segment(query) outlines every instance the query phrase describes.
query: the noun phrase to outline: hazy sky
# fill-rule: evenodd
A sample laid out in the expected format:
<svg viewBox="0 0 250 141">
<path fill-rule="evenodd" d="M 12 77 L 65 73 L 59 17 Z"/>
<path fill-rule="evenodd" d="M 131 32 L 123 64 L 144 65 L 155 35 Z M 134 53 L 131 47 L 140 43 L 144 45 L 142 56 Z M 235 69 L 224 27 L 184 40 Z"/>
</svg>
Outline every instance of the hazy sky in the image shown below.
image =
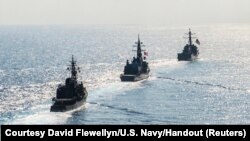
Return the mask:
<svg viewBox="0 0 250 141">
<path fill-rule="evenodd" d="M 214 23 L 250 23 L 250 0 L 0 0 L 0 24 L 178 24 L 195 23 L 199 24 Z"/>
</svg>

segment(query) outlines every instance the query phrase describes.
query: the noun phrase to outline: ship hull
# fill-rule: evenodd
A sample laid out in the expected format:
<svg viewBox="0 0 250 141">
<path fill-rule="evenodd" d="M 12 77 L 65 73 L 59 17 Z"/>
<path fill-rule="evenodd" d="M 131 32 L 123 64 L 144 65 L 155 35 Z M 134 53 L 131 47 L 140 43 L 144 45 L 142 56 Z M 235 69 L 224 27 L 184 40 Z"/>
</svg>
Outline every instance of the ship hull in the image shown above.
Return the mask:
<svg viewBox="0 0 250 141">
<path fill-rule="evenodd" d="M 132 82 L 139 81 L 145 79 L 147 79 L 149 76 L 148 72 L 147 74 L 133 75 L 127 75 L 121 74 L 120 78 L 122 82 L 123 81 L 128 81 Z"/>
<path fill-rule="evenodd" d="M 72 110 L 77 108 L 85 104 L 86 102 L 86 97 L 80 100 L 77 100 L 73 102 L 68 102 L 71 100 L 61 100 L 55 101 L 55 103 L 51 106 L 50 111 L 53 112 L 64 112 Z"/>
<path fill-rule="evenodd" d="M 198 59 L 198 55 L 186 54 L 182 53 L 178 53 L 178 58 L 177 56 L 178 61 L 193 61 Z"/>
</svg>

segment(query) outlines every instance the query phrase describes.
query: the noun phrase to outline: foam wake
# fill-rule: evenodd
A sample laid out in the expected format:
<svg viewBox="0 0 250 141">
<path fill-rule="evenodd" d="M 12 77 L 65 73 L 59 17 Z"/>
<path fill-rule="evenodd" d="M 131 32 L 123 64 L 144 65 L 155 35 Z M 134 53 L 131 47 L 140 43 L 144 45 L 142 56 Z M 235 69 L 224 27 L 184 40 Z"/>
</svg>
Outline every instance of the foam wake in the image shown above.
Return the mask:
<svg viewBox="0 0 250 141">
<path fill-rule="evenodd" d="M 248 90 L 244 88 L 242 88 L 230 87 L 219 84 L 204 83 L 195 81 L 185 80 L 177 79 L 169 77 L 164 77 L 160 76 L 162 77 L 156 77 L 160 79 L 165 79 L 178 82 L 182 83 L 186 83 L 198 85 L 208 86 L 212 87 L 216 87 L 229 90 L 245 91 L 248 92 Z"/>
</svg>

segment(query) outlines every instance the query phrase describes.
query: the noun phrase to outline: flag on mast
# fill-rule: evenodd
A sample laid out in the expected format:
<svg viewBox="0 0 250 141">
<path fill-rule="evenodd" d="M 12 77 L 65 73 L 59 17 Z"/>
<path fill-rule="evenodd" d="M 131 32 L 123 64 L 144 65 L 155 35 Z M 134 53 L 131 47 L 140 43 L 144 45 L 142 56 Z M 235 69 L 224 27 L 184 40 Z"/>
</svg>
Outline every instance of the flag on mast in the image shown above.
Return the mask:
<svg viewBox="0 0 250 141">
<path fill-rule="evenodd" d="M 200 45 L 200 42 L 197 38 L 195 42 L 199 45 Z"/>
</svg>

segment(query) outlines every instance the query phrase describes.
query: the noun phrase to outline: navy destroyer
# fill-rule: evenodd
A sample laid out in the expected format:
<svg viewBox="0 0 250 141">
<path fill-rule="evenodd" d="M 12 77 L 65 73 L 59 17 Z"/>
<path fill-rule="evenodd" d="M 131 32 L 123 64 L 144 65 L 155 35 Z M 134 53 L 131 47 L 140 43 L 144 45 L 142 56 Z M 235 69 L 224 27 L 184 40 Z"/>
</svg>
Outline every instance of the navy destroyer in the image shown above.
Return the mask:
<svg viewBox="0 0 250 141">
<path fill-rule="evenodd" d="M 73 54 L 72 56 L 71 65 L 69 66 L 67 70 L 71 71 L 71 77 L 67 78 L 64 85 L 59 84 L 59 85 L 56 92 L 56 97 L 52 98 L 53 103 L 54 102 L 50 109 L 51 112 L 62 112 L 74 109 L 82 105 L 86 102 L 87 96 L 88 94 L 86 89 L 83 85 L 82 80 L 80 83 L 77 79 L 77 73 L 80 72 L 80 68 L 76 66 L 76 62 L 74 59 Z"/>
<path fill-rule="evenodd" d="M 191 36 L 195 34 L 191 33 L 191 32 L 190 28 L 188 34 L 187 32 L 188 36 L 188 44 L 185 45 L 182 53 L 178 53 L 178 61 L 192 61 L 198 59 L 199 54 L 199 50 L 197 46 L 193 44 L 192 38 L 195 38 Z M 196 42 L 195 40 L 196 44 L 198 44 L 199 46 L 200 43 L 198 39 L 196 37 Z"/>
<path fill-rule="evenodd" d="M 129 60 L 128 59 L 124 68 L 124 73 L 120 75 L 121 82 L 122 81 L 137 81 L 145 79 L 147 79 L 149 76 L 150 69 L 147 60 L 146 62 L 146 57 L 148 54 L 145 50 L 142 50 L 143 44 L 144 43 L 140 41 L 139 34 L 138 37 L 138 41 L 134 43 L 137 45 L 133 46 L 137 48 L 137 50 L 133 50 L 137 52 L 136 58 L 135 56 L 130 64 Z M 142 52 L 142 51 L 143 51 L 143 55 Z"/>
</svg>

